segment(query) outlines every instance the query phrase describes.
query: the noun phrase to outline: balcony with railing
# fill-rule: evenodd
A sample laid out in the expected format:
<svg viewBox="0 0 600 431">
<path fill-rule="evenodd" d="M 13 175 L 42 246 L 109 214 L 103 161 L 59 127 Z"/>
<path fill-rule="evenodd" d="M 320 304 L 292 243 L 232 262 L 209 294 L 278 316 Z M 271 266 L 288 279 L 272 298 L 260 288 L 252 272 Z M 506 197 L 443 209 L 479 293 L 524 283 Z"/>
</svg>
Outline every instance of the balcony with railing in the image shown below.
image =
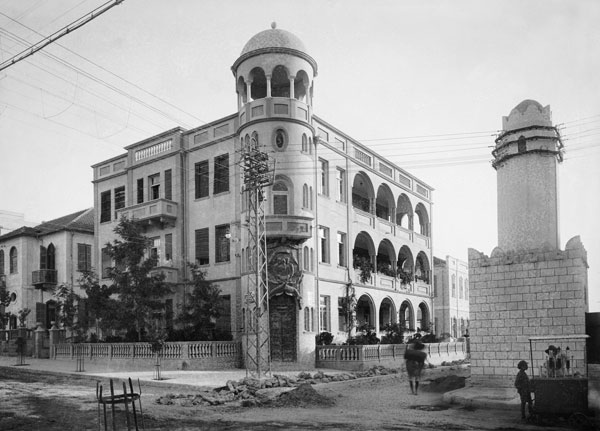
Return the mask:
<svg viewBox="0 0 600 431">
<path fill-rule="evenodd" d="M 168 264 L 160 264 L 154 268 L 150 271 L 150 275 L 164 274 L 164 282 L 169 283 L 177 283 L 179 280 L 178 274 L 179 270 L 178 268 Z"/>
<path fill-rule="evenodd" d="M 177 218 L 178 207 L 178 203 L 167 199 L 157 199 L 134 205 L 117 210 L 117 216 L 119 219 L 124 216 L 130 219 L 135 219 L 141 221 L 174 224 Z"/>
<path fill-rule="evenodd" d="M 40 289 L 53 288 L 57 283 L 57 271 L 54 269 L 41 269 L 32 271 L 32 283 L 36 289 Z"/>
<path fill-rule="evenodd" d="M 291 239 L 304 240 L 309 239 L 312 235 L 312 218 L 310 217 L 289 215 L 266 215 L 266 234 L 267 238 L 285 237 Z"/>
<path fill-rule="evenodd" d="M 303 121 L 308 121 L 310 113 L 310 107 L 305 103 L 299 100 L 282 97 L 266 97 L 255 100 L 253 100 L 246 104 L 240 112 L 240 124 L 256 119 L 273 118 L 291 118 Z"/>
</svg>

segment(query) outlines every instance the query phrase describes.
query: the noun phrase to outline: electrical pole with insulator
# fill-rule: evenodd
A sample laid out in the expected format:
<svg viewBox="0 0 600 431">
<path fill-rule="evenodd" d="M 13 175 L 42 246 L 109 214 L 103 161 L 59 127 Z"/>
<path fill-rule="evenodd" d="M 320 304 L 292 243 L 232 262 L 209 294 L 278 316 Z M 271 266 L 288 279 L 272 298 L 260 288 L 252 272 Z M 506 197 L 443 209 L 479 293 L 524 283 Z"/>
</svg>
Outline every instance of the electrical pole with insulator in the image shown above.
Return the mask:
<svg viewBox="0 0 600 431">
<path fill-rule="evenodd" d="M 261 150 L 257 139 L 253 138 L 247 144 L 243 144 L 241 161 L 243 173 L 243 193 L 247 193 L 248 211 L 247 225 L 249 234 L 248 255 L 250 273 L 247 278 L 247 287 L 245 291 L 246 317 L 245 327 L 246 347 L 246 373 L 260 379 L 265 374 L 270 374 L 270 349 L 267 268 L 267 253 L 264 199 L 264 187 L 272 185 L 274 177 L 274 168 L 267 153 Z"/>
</svg>

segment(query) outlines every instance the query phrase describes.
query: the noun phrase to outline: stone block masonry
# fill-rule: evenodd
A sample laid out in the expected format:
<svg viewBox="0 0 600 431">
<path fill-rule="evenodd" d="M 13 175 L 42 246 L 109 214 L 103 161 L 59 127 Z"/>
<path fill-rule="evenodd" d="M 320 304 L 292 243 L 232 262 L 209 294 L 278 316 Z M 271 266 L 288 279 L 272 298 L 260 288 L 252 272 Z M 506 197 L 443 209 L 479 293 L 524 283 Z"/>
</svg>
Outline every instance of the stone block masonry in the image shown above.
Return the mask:
<svg viewBox="0 0 600 431">
<path fill-rule="evenodd" d="M 571 239 L 562 250 L 548 248 L 505 252 L 496 247 L 490 257 L 473 249 L 469 249 L 470 324 L 471 346 L 471 379 L 473 385 L 512 386 L 517 372 L 517 364 L 522 358 L 530 362 L 530 351 L 529 337 L 538 336 L 585 335 L 585 314 L 588 310 L 587 253 L 578 236 Z"/>
</svg>

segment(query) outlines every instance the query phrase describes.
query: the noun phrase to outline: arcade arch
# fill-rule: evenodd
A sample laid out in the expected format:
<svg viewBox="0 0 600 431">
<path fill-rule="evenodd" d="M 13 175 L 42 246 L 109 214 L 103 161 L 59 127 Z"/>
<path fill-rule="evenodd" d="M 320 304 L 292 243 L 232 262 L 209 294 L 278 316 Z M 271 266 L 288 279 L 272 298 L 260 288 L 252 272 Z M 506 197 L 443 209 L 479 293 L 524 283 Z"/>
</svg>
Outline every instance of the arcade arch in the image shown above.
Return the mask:
<svg viewBox="0 0 600 431">
<path fill-rule="evenodd" d="M 357 209 L 366 212 L 371 213 L 371 205 L 374 195 L 374 189 L 370 179 L 364 172 L 358 172 L 354 178 L 352 189 L 352 206 Z"/>
</svg>

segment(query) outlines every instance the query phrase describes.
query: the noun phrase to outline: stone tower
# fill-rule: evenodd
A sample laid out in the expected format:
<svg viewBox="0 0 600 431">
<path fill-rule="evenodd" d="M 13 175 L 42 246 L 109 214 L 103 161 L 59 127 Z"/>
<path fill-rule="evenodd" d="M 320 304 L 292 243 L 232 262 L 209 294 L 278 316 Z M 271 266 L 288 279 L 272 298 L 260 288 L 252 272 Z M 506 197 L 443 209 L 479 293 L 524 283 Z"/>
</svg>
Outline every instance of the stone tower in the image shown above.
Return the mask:
<svg viewBox="0 0 600 431">
<path fill-rule="evenodd" d="M 557 166 L 562 160 L 562 144 L 557 130 L 552 124 L 549 108 L 531 100 L 525 100 L 516 106 L 507 117 L 503 117 L 503 130 L 496 142 L 493 165 L 497 172 L 498 206 L 498 244 L 489 257 L 474 249 L 469 249 L 469 292 L 471 351 L 471 376 L 473 385 L 489 385 L 512 386 L 518 360 L 533 358 L 536 376 L 545 356 L 544 347 L 539 343 L 530 350 L 530 338 L 535 337 L 561 337 L 585 334 L 585 314 L 588 310 L 587 253 L 578 236 L 570 239 L 563 250 L 559 249 Z M 573 358 L 573 369 L 583 373 L 584 344 L 569 343 Z"/>
<path fill-rule="evenodd" d="M 558 197 L 558 163 L 562 162 L 562 144 L 558 132 L 552 124 L 550 106 L 545 107 L 533 100 L 524 100 L 513 109 L 508 116 L 503 117 L 503 131 L 496 140 L 493 165 L 497 172 L 498 226 L 498 246 L 505 251 L 521 249 L 529 249 L 548 246 L 554 249 L 559 248 Z"/>
</svg>

